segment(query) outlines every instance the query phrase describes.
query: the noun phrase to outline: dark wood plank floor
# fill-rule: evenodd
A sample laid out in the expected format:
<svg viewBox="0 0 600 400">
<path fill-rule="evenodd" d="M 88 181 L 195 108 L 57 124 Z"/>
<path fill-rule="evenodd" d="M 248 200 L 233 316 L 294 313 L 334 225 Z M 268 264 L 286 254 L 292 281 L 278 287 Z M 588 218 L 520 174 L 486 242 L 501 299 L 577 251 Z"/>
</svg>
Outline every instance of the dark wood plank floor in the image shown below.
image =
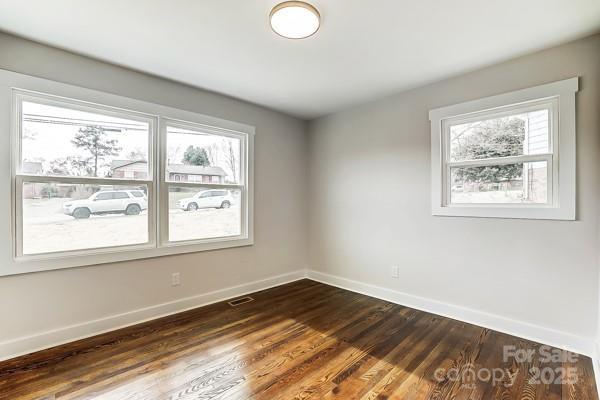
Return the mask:
<svg viewBox="0 0 600 400">
<path fill-rule="evenodd" d="M 170 399 L 486 399 L 598 399 L 590 359 L 570 353 L 552 353 L 569 359 L 547 359 L 546 349 L 538 344 L 475 326 L 408 308 L 307 280 L 303 280 L 254 294 L 255 301 L 234 308 L 226 303 L 220 303 L 0 363 L 0 399 L 96 399 L 111 400 Z M 533 357 L 513 357 L 514 350 L 533 351 Z M 510 357 L 502 357 L 507 348 Z"/>
</svg>

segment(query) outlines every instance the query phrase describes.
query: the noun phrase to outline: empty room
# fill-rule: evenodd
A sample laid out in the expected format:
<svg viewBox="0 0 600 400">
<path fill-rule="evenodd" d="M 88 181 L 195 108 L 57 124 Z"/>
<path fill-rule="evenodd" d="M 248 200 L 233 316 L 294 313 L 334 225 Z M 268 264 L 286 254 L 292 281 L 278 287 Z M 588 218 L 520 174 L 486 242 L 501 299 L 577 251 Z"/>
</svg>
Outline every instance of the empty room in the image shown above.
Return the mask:
<svg viewBox="0 0 600 400">
<path fill-rule="evenodd" d="M 322 400 L 600 400 L 600 0 L 305 0 L 0 0 L 0 400 Z"/>
</svg>

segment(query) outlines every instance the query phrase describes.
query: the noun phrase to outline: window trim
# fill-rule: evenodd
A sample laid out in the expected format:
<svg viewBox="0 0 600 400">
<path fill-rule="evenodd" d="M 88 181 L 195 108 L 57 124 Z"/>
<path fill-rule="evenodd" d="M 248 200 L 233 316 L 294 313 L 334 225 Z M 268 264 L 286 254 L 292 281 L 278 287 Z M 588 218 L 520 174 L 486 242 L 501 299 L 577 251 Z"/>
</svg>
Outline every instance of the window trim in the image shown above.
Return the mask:
<svg viewBox="0 0 600 400">
<path fill-rule="evenodd" d="M 0 230 L 0 276 L 11 275 L 140 259 L 186 253 L 253 245 L 254 175 L 254 142 L 255 128 L 250 125 L 226 120 L 172 107 L 21 74 L 0 69 L 0 128 L 11 134 L 0 136 L 0 148 L 6 149 L 10 163 L 5 169 L 0 168 L 0 178 L 11 184 L 0 190 L 0 209 L 11 210 L 6 214 L 10 229 Z M 153 155 L 153 165 L 148 167 L 151 180 L 108 178 L 109 184 L 118 185 L 135 184 L 148 186 L 148 208 L 154 210 L 154 218 L 149 216 L 149 226 L 155 234 L 153 244 L 130 245 L 34 255 L 18 256 L 16 239 L 17 227 L 17 202 L 19 198 L 17 186 L 21 160 L 21 152 L 14 150 L 18 144 L 19 128 L 15 122 L 16 111 L 13 96 L 14 89 L 24 93 L 34 94 L 37 102 L 38 93 L 53 99 L 68 99 L 97 109 L 119 111 L 123 110 L 129 113 L 157 117 L 150 149 Z M 158 145 L 160 137 L 159 126 L 163 118 L 185 121 L 209 127 L 217 132 L 234 132 L 243 136 L 246 143 L 247 198 L 245 204 L 247 223 L 246 236 L 224 240 L 219 238 L 202 242 L 185 243 L 174 246 L 162 246 L 160 235 L 159 201 L 160 197 L 159 172 L 160 157 Z M 41 180 L 93 183 L 86 177 L 41 176 L 22 174 L 22 179 Z M 202 184 L 203 188 L 209 186 L 222 187 L 222 184 Z M 92 178 L 94 182 L 107 178 Z"/>
<path fill-rule="evenodd" d="M 576 140 L 575 117 L 575 94 L 578 90 L 578 76 L 569 79 L 445 107 L 434 109 L 428 113 L 431 124 L 431 194 L 432 216 L 449 216 L 575 220 L 576 216 L 575 190 L 576 186 Z M 550 109 L 550 153 L 499 158 L 495 160 L 503 164 L 512 161 L 522 162 L 526 160 L 548 161 L 548 203 L 542 204 L 493 204 L 471 204 L 451 203 L 449 190 L 451 183 L 449 179 L 449 167 L 464 164 L 480 165 L 494 161 L 481 160 L 462 162 L 448 162 L 450 148 L 446 145 L 449 125 L 487 117 L 494 117 L 529 109 Z"/>
<path fill-rule="evenodd" d="M 11 116 L 12 124 L 12 152 L 14 159 L 11 177 L 16 181 L 13 187 L 14 207 L 12 211 L 14 228 L 13 243 L 14 258 L 18 262 L 22 262 L 69 257 L 82 257 L 88 255 L 109 252 L 113 250 L 121 251 L 146 249 L 155 247 L 157 241 L 156 218 L 158 205 L 154 200 L 155 185 L 153 179 L 139 180 L 132 179 L 76 176 L 22 174 L 22 164 L 21 107 L 23 102 L 28 102 L 72 109 L 87 112 L 99 112 L 116 117 L 127 118 L 148 124 L 148 176 L 153 177 L 154 156 L 156 127 L 158 123 L 158 116 L 108 106 L 101 104 L 94 104 L 76 99 L 68 98 L 16 88 L 12 88 L 11 95 L 11 100 L 14 110 Z M 85 248 L 81 249 L 31 254 L 23 254 L 23 227 L 21 222 L 23 217 L 23 208 L 22 187 L 25 182 L 36 183 L 55 182 L 77 184 L 88 184 L 124 186 L 133 185 L 147 186 L 148 192 L 148 214 L 147 241 L 143 243 L 102 247 Z"/>
</svg>

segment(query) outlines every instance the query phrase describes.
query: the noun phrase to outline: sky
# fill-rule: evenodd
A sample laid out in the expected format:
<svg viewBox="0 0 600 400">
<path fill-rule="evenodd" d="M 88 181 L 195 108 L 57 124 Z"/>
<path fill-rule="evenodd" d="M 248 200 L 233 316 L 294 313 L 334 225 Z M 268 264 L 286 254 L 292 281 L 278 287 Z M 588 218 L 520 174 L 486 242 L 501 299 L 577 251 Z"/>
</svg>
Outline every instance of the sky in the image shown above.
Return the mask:
<svg viewBox="0 0 600 400">
<path fill-rule="evenodd" d="M 97 113 L 88 112 L 28 102 L 22 102 L 23 122 L 22 161 L 41 161 L 45 172 L 49 169 L 52 161 L 69 156 L 87 158 L 91 156 L 87 150 L 75 147 L 71 141 L 80 129 L 88 125 L 101 125 L 107 130 L 107 139 L 116 139 L 121 150 L 118 155 L 105 157 L 99 175 L 104 176 L 109 170 L 108 166 L 112 160 L 129 160 L 128 154 L 134 151 L 141 154 L 147 161 L 149 129 L 148 123 Z M 238 179 L 233 177 L 231 169 L 226 161 L 230 143 L 233 150 L 235 160 L 239 165 L 240 149 L 240 139 L 228 138 L 197 131 L 168 127 L 167 152 L 170 163 L 181 164 L 185 150 L 191 145 L 208 148 L 214 165 L 219 166 L 227 173 L 229 182 Z"/>
</svg>

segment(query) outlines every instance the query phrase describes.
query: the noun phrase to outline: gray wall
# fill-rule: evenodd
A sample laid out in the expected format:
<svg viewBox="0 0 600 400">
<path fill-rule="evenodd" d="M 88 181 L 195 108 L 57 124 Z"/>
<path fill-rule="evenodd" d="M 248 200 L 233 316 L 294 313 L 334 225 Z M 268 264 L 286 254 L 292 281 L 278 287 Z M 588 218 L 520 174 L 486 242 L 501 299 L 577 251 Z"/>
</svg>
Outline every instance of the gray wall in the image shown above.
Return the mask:
<svg viewBox="0 0 600 400">
<path fill-rule="evenodd" d="M 309 156 L 310 216 L 309 231 L 310 265 L 315 270 L 416 295 L 590 338 L 596 335 L 598 308 L 598 223 L 600 191 L 600 34 L 591 37 L 403 93 L 315 120 L 309 126 Z M 429 109 L 568 78 L 579 75 L 581 91 L 577 94 L 578 160 L 578 218 L 577 222 L 557 221 L 432 217 L 430 210 L 430 131 L 428 117 Z M 400 280 L 390 279 L 391 265 L 400 265 Z"/>
<path fill-rule="evenodd" d="M 0 342 L 179 299 L 305 268 L 307 263 L 306 204 L 306 164 L 307 146 L 304 122 L 251 104 L 104 63 L 0 33 L 0 68 L 166 105 L 256 126 L 255 147 L 255 246 L 119 263 L 5 277 L 0 277 Z M 170 274 L 176 271 L 181 272 L 182 285 L 173 289 L 170 284 Z M 8 152 L 0 152 L 0 168 L 9 168 Z"/>
<path fill-rule="evenodd" d="M 320 271 L 587 337 L 595 336 L 598 312 L 598 225 L 600 189 L 600 112 L 600 39 L 598 35 L 374 102 L 313 121 L 308 126 L 302 121 L 251 104 L 86 58 L 0 33 L 0 68 L 24 73 L 250 124 L 257 127 L 255 160 L 256 174 L 255 246 L 7 277 L 0 277 L 0 342 L 178 299 L 307 267 Z M 581 75 L 577 114 L 578 134 L 578 222 L 432 217 L 430 211 L 430 134 L 427 114 L 429 109 L 561 79 Z M 170 273 L 182 272 L 182 287 L 170 288 Z M 389 278 L 390 265 L 401 265 L 399 281 Z M 0 167 L 8 168 L 7 152 L 0 155 Z"/>
</svg>

